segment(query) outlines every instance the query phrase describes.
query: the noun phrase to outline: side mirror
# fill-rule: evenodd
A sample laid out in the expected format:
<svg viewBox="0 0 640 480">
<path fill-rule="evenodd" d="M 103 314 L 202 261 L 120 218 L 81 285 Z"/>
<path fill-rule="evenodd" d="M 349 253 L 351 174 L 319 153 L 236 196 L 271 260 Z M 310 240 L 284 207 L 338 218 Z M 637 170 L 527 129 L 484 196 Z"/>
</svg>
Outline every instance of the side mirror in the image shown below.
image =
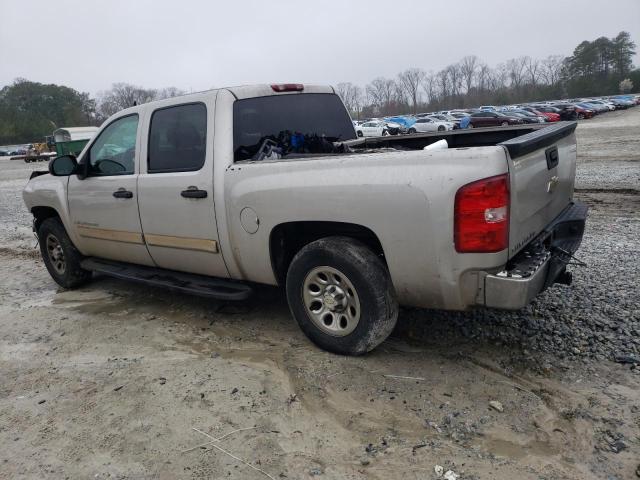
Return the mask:
<svg viewBox="0 0 640 480">
<path fill-rule="evenodd" d="M 54 176 L 68 176 L 76 173 L 78 169 L 78 164 L 75 156 L 71 155 L 63 155 L 54 159 L 50 161 L 49 166 L 49 173 Z"/>
</svg>

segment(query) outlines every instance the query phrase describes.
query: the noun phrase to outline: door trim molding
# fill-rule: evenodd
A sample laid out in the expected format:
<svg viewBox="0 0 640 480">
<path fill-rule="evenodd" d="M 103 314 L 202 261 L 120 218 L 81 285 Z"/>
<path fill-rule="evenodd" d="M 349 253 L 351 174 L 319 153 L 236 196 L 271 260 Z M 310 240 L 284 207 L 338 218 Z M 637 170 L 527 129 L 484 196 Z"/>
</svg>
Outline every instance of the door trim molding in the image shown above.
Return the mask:
<svg viewBox="0 0 640 480">
<path fill-rule="evenodd" d="M 151 234 L 145 234 L 144 238 L 148 246 L 152 246 L 174 248 L 197 251 L 202 251 L 210 253 L 218 253 L 218 245 L 217 241 L 209 239 L 203 239 L 186 237 Z"/>
<path fill-rule="evenodd" d="M 103 229 L 81 225 L 77 225 L 76 227 L 78 234 L 82 237 L 104 240 L 143 245 L 144 243 L 142 234 L 137 232 L 123 231 L 108 229 Z"/>
</svg>

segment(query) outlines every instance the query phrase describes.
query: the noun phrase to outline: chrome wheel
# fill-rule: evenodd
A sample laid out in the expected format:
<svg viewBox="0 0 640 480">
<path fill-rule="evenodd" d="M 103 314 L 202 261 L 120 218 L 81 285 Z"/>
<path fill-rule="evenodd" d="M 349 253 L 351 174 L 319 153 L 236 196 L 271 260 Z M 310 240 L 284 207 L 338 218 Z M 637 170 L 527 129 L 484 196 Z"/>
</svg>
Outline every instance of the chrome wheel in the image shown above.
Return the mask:
<svg viewBox="0 0 640 480">
<path fill-rule="evenodd" d="M 302 288 L 303 301 L 309 317 L 316 326 L 326 333 L 333 336 L 346 336 L 355 330 L 360 319 L 361 311 L 360 301 L 355 288 L 349 279 L 341 272 L 334 268 L 327 266 L 320 266 L 313 269 L 306 275 Z"/>
<path fill-rule="evenodd" d="M 46 238 L 46 249 L 50 263 L 56 272 L 61 275 L 65 273 L 66 268 L 66 264 L 63 250 L 61 245 L 57 237 L 50 233 Z"/>
</svg>

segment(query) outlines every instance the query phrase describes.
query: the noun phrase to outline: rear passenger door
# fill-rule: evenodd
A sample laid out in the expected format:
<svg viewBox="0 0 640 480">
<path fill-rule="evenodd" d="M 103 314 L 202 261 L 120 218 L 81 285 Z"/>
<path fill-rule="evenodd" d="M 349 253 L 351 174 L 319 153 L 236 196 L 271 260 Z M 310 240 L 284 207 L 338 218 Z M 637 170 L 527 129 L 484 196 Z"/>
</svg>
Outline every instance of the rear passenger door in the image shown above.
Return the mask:
<svg viewBox="0 0 640 480">
<path fill-rule="evenodd" d="M 140 216 L 144 238 L 150 254 L 157 266 L 169 269 L 219 277 L 227 277 L 228 273 L 220 252 L 213 198 L 213 129 L 214 97 L 203 95 L 202 100 L 188 103 L 176 103 L 149 111 L 144 128 L 146 141 L 141 158 L 141 171 L 138 182 Z"/>
</svg>

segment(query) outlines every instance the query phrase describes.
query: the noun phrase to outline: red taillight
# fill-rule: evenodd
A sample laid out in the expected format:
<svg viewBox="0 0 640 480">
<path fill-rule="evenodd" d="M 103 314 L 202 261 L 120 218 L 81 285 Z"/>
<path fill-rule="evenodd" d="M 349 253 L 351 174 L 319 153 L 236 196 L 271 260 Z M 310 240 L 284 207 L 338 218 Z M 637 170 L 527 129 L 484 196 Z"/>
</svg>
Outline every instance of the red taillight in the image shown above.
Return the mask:
<svg viewBox="0 0 640 480">
<path fill-rule="evenodd" d="M 302 91 L 305 89 L 304 88 L 303 84 L 297 84 L 290 83 L 286 84 L 272 84 L 271 86 L 272 90 L 279 93 L 282 92 L 298 91 Z"/>
<path fill-rule="evenodd" d="M 454 239 L 456 251 L 462 253 L 481 253 L 498 252 L 508 247 L 509 216 L 509 193 L 508 174 L 486 178 L 466 185 L 457 190 L 455 201 L 454 226 Z"/>
</svg>

